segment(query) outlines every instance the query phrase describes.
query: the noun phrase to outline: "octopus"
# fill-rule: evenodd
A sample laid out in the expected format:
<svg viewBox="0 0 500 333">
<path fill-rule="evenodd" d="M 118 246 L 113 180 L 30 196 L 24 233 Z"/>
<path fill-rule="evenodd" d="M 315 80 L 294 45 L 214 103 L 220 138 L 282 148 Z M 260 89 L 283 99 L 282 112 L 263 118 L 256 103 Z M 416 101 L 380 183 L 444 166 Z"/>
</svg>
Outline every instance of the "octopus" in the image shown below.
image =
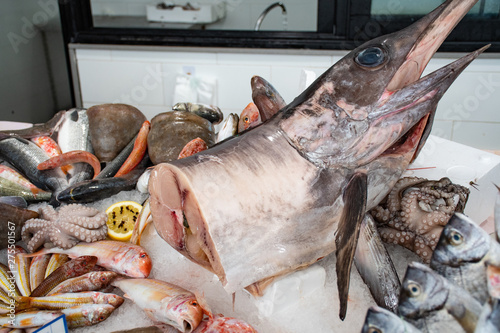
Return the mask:
<svg viewBox="0 0 500 333">
<path fill-rule="evenodd" d="M 81 241 L 88 242 L 93 242 L 105 239 L 107 234 L 107 227 L 106 222 L 108 218 L 107 214 L 96 209 L 78 204 L 70 204 L 59 208 L 58 211 L 49 205 L 39 208 L 39 217 L 27 220 L 22 230 L 21 235 L 23 241 L 27 244 L 27 248 L 29 252 L 33 252 L 43 245 L 46 247 L 52 247 L 56 246 L 65 249 L 71 248 Z"/>
<path fill-rule="evenodd" d="M 424 263 L 429 263 L 434 249 L 439 239 L 442 230 L 454 212 L 463 212 L 469 193 L 469 189 L 453 183 L 446 177 L 436 181 L 429 180 L 417 177 L 406 177 L 399 180 L 385 199 L 377 206 L 372 209 L 370 213 L 376 222 L 381 237 L 384 242 L 401 245 L 417 254 Z"/>
</svg>

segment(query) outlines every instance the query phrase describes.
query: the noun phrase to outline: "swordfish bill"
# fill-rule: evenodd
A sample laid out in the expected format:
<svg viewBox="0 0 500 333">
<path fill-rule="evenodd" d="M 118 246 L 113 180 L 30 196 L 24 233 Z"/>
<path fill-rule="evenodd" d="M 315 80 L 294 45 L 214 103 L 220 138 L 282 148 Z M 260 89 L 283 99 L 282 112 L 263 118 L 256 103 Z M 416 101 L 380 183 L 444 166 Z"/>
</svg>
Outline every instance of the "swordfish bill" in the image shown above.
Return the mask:
<svg viewBox="0 0 500 333">
<path fill-rule="evenodd" d="M 337 254 L 337 268 L 341 320 L 346 314 L 350 270 L 365 213 L 383 199 L 407 167 L 416 151 L 430 115 L 434 111 L 439 100 L 461 71 L 487 47 L 474 52 L 420 79 L 423 69 L 446 36 L 476 1 L 448 1 L 414 24 L 399 32 L 369 41 L 355 49 L 330 68 L 299 96 L 260 126 L 188 158 L 158 165 L 152 171 L 149 183 L 151 212 L 156 230 L 163 239 L 179 252 L 217 275 L 228 293 L 241 289 L 308 266 L 333 252 Z M 384 283 L 373 274 L 368 273 L 368 284 Z M 370 266 L 370 261 L 360 258 L 360 262 Z"/>
</svg>

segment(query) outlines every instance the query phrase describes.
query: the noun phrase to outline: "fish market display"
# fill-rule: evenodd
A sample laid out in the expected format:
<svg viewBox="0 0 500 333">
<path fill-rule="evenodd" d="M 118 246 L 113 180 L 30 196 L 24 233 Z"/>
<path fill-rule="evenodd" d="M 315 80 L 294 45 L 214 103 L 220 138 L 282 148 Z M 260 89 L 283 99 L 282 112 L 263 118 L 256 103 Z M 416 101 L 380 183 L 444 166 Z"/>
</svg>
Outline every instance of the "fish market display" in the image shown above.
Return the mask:
<svg viewBox="0 0 500 333">
<path fill-rule="evenodd" d="M 251 80 L 252 94 L 252 99 L 259 111 L 260 117 L 263 122 L 267 121 L 269 119 L 280 110 L 286 106 L 286 103 L 277 90 L 266 80 L 259 76 L 253 76 Z"/>
<path fill-rule="evenodd" d="M 223 119 L 223 114 L 219 107 L 212 105 L 208 105 L 200 103 L 191 103 L 178 103 L 173 106 L 171 110 L 178 111 L 183 111 L 190 112 L 210 121 L 214 125 L 219 124 Z"/>
<path fill-rule="evenodd" d="M 241 320 L 234 318 L 225 317 L 221 315 L 217 315 L 215 316 L 210 316 L 207 320 L 203 320 L 199 326 L 192 332 L 197 333 L 258 333 L 252 326 L 245 322 Z"/>
<path fill-rule="evenodd" d="M 32 252 L 36 250 L 45 243 L 51 243 L 64 249 L 67 249 L 75 245 L 80 241 L 93 242 L 105 239 L 107 232 L 106 222 L 108 218 L 106 214 L 95 209 L 76 204 L 62 206 L 57 210 L 49 205 L 39 208 L 39 217 L 26 221 L 22 230 L 22 236 L 23 240 L 27 245 L 29 251 Z"/>
<path fill-rule="evenodd" d="M 142 247 L 135 245 L 117 241 L 111 241 L 105 240 L 92 243 L 87 243 L 81 242 L 74 246 L 68 249 L 54 248 L 46 248 L 36 253 L 26 256 L 30 257 L 43 254 L 52 253 L 66 254 L 71 258 L 75 258 L 81 256 L 95 256 L 98 258 L 97 265 L 126 276 L 137 278 L 144 278 L 148 277 L 152 267 L 152 261 Z"/>
<path fill-rule="evenodd" d="M 170 324 L 182 332 L 187 333 L 193 332 L 200 323 L 203 316 L 203 310 L 199 304 L 194 294 L 182 288 L 163 281 L 152 279 L 121 279 L 113 281 L 113 285 L 121 289 L 126 295 L 126 297 L 132 299 L 137 306 L 144 310 L 149 317 L 156 323 Z"/>
<path fill-rule="evenodd" d="M 17 245 L 14 250 L 14 260 L 15 274 L 14 275 L 16 284 L 22 296 L 27 296 L 31 294 L 30 279 L 29 274 L 30 260 L 31 259 L 21 256 L 27 252 L 21 247 Z"/>
<path fill-rule="evenodd" d="M 229 293 L 309 265 L 335 251 L 337 256 L 337 270 L 341 319 L 346 315 L 350 268 L 356 248 L 361 224 L 366 212 L 377 205 L 386 195 L 412 160 L 424 132 L 429 114 L 434 111 L 439 100 L 461 71 L 486 48 L 471 53 L 419 80 L 422 71 L 445 37 L 472 6 L 475 1 L 448 1 L 420 20 L 402 31 L 370 41 L 353 50 L 322 75 L 298 97 L 266 122 L 242 135 L 187 158 L 154 166 L 149 183 L 151 211 L 156 229 L 161 237 L 180 253 L 216 274 Z M 384 281 L 367 281 L 376 285 Z"/>
<path fill-rule="evenodd" d="M 90 128 L 90 134 L 92 146 L 97 157 L 102 162 L 108 162 L 113 160 L 116 156 L 134 137 L 138 132 L 145 120 L 147 120 L 140 110 L 132 106 L 124 104 L 102 104 L 90 107 L 87 112 Z"/>
<path fill-rule="evenodd" d="M 500 267 L 500 244 L 494 240 L 482 229 L 475 223 L 463 214 L 454 214 L 444 229 L 434 252 L 430 263 L 430 267 L 443 276 L 455 284 L 465 289 L 482 304 L 486 302 L 489 298 L 487 271 L 487 265 L 492 265 Z"/>
<path fill-rule="evenodd" d="M 64 314 L 69 328 L 74 328 L 93 325 L 103 321 L 111 315 L 113 311 L 123 303 L 123 298 L 117 295 L 108 293 L 89 291 L 81 287 L 81 292 L 59 293 L 48 297 L 43 295 L 69 278 L 83 274 L 93 268 L 97 261 L 96 257 L 87 256 L 79 257 L 63 264 L 45 278 L 43 278 L 49 255 L 34 258 L 29 266 L 30 258 L 16 253 L 16 276 L 12 276 L 7 267 L 0 265 L 0 286 L 9 296 L 0 299 L 7 304 L 3 312 L 3 305 L 0 305 L 0 312 L 6 316 L 0 316 L 0 324 L 6 328 L 28 329 L 42 326 Z M 34 281 L 29 277 L 35 270 L 37 275 L 42 276 L 41 282 L 36 288 L 29 288 L 30 281 Z M 19 253 L 26 253 L 23 249 L 19 247 L 15 250 Z M 21 265 L 21 260 L 25 260 L 25 264 Z M 110 272 L 98 272 L 102 273 L 112 273 Z"/>
<path fill-rule="evenodd" d="M 372 307 L 368 309 L 364 324 L 361 333 L 417 333 L 422 332 L 412 324 L 400 317 L 394 313 L 383 308 L 377 307 Z"/>
<path fill-rule="evenodd" d="M 436 332 L 439 327 L 443 327 L 445 321 L 431 324 L 429 317 L 433 316 L 435 312 L 447 312 L 461 325 L 464 331 L 473 333 L 482 310 L 481 304 L 476 300 L 465 290 L 451 283 L 446 279 L 425 265 L 413 262 L 409 265 L 403 282 L 401 297 L 400 297 L 398 310 L 399 314 L 410 319 L 421 319 L 423 322 L 422 327 L 416 326 L 421 329 L 425 328 L 430 332 Z M 437 325 L 430 329 L 431 325 Z M 449 321 L 448 325 L 453 325 Z"/>
<path fill-rule="evenodd" d="M 437 181 L 433 181 L 416 177 L 407 177 L 399 180 L 392 189 L 386 200 L 370 211 L 377 223 L 380 234 L 384 242 L 398 244 L 407 248 L 414 252 L 422 258 L 424 262 L 429 263 L 432 254 L 442 230 L 454 212 L 463 212 L 469 193 L 468 189 L 460 185 L 454 184 L 447 177 Z"/>
<path fill-rule="evenodd" d="M 215 135 L 212 124 L 207 120 L 189 112 L 176 111 L 157 114 L 151 121 L 151 129 L 148 138 L 148 151 L 151 161 L 155 164 L 171 161 L 177 159 L 181 151 L 187 143 L 196 138 L 201 138 L 209 147 L 215 144 Z"/>
<path fill-rule="evenodd" d="M 27 179 L 18 172 L 13 169 L 9 167 L 4 165 L 0 165 L 0 191 L 1 195 L 6 196 L 18 196 L 23 198 L 28 201 L 32 202 L 41 201 L 47 201 L 51 198 L 51 193 L 44 191 L 37 187 Z"/>
</svg>

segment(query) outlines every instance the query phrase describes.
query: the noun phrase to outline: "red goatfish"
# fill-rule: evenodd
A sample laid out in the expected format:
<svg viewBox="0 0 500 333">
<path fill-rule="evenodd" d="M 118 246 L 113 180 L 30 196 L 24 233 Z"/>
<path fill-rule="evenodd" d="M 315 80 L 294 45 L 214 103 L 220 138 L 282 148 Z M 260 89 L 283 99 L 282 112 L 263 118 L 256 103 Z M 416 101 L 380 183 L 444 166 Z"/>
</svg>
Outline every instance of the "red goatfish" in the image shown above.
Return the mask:
<svg viewBox="0 0 500 333">
<path fill-rule="evenodd" d="M 224 317 L 222 315 L 218 315 L 203 321 L 193 333 L 257 333 L 257 331 L 251 326 L 245 322 L 236 318 Z"/>
<path fill-rule="evenodd" d="M 48 253 L 52 253 L 67 254 L 70 258 L 74 258 L 86 255 L 98 257 L 97 265 L 101 266 L 107 269 L 130 277 L 141 278 L 148 277 L 152 268 L 152 263 L 150 257 L 143 248 L 139 246 L 118 241 L 110 241 L 104 240 L 91 243 L 82 242 L 69 249 L 64 250 L 60 248 L 43 249 L 35 253 L 26 256 L 31 257 Z"/>
<path fill-rule="evenodd" d="M 256 105 L 252 102 L 250 102 L 241 113 L 239 118 L 238 129 L 238 133 L 240 133 L 247 129 L 252 128 L 258 125 L 262 122 L 259 110 Z"/>
<path fill-rule="evenodd" d="M 111 283 L 120 289 L 125 293 L 124 297 L 131 299 L 142 309 L 155 324 L 161 323 L 171 325 L 182 332 L 186 333 L 190 333 L 197 328 L 201 321 L 203 316 L 203 309 L 198 302 L 194 294 L 180 287 L 160 280 L 150 279 L 122 279 Z"/>
</svg>

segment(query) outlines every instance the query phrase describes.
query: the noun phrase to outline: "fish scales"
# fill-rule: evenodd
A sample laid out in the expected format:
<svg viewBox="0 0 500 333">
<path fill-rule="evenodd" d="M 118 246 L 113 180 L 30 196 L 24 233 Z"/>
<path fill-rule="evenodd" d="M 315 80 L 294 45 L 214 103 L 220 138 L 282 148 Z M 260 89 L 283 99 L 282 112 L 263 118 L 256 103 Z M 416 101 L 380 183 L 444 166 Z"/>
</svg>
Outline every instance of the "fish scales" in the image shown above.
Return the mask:
<svg viewBox="0 0 500 333">
<path fill-rule="evenodd" d="M 104 271 L 100 272 L 90 272 L 82 275 L 78 277 L 71 278 L 58 284 L 55 288 L 50 291 L 47 295 L 48 296 L 59 293 L 71 293 L 83 291 L 91 291 L 100 290 L 108 286 L 118 275 L 116 272 Z"/>
<path fill-rule="evenodd" d="M 44 310 L 60 310 L 85 304 L 109 304 L 115 307 L 119 307 L 123 302 L 123 298 L 117 295 L 91 291 L 89 292 L 67 293 L 60 293 L 56 295 L 39 297 L 16 297 L 17 305 L 16 309 L 21 309 L 36 308 Z"/>
<path fill-rule="evenodd" d="M 41 171 L 37 169 L 38 164 L 42 163 L 49 158 L 42 149 L 39 148 L 35 143 L 21 138 L 14 137 L 6 139 L 0 141 L 0 157 L 7 161 L 12 165 L 31 181 L 35 185 L 40 188 L 47 191 L 58 191 L 64 188 L 68 185 L 65 175 L 60 169 L 46 170 Z"/>
<path fill-rule="evenodd" d="M 49 275 L 63 264 L 70 260 L 69 256 L 68 256 L 64 254 L 52 254 L 50 258 L 49 262 L 47 265 L 44 278 L 47 278 Z"/>
<path fill-rule="evenodd" d="M 31 293 L 30 280 L 29 273 L 30 263 L 31 259 L 23 256 L 26 252 L 22 247 L 16 245 L 15 250 L 15 276 L 16 284 L 20 291 L 22 296 L 29 296 Z"/>
</svg>

